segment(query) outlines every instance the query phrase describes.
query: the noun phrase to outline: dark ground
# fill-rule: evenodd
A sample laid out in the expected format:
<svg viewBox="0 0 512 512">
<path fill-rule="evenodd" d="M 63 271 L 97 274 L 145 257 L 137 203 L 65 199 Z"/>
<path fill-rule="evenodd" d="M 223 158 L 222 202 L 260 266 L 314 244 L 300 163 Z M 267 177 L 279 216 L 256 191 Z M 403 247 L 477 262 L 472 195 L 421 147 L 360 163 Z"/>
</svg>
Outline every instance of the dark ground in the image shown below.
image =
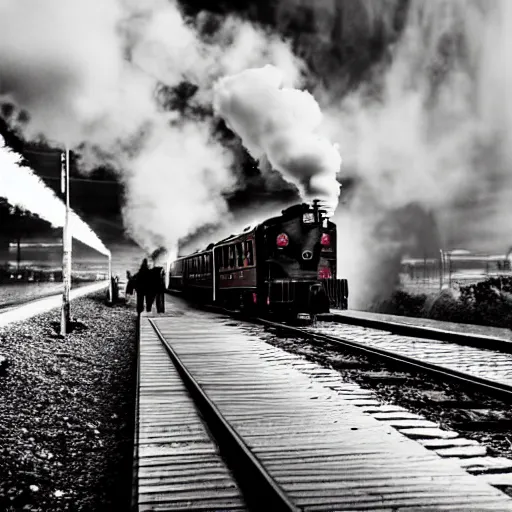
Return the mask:
<svg viewBox="0 0 512 512">
<path fill-rule="evenodd" d="M 0 355 L 7 357 L 9 365 L 0 375 L 0 510 L 7 512 L 22 510 L 39 511 L 95 511 L 128 510 L 130 506 L 135 397 L 136 317 L 134 309 L 123 305 L 110 308 L 104 304 L 104 292 L 78 299 L 71 303 L 72 316 L 78 320 L 77 328 L 64 340 L 54 333 L 60 311 L 56 310 L 0 329 Z"/>
</svg>

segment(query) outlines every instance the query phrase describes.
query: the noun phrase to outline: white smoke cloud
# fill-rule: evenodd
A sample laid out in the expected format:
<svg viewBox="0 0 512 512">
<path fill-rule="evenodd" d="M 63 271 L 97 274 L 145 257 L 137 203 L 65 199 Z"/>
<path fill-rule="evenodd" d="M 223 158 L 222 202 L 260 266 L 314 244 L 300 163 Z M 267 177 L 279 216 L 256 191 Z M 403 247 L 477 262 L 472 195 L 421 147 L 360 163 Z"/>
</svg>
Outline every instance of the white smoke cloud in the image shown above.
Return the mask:
<svg viewBox="0 0 512 512">
<path fill-rule="evenodd" d="M 332 135 L 339 141 L 345 156 L 346 167 L 369 186 L 385 209 L 397 208 L 416 201 L 447 216 L 452 214 L 461 200 L 472 198 L 477 209 L 492 195 L 493 202 L 504 194 L 508 199 L 512 190 L 511 174 L 503 169 L 503 153 L 512 153 L 505 142 L 512 132 L 512 109 L 507 98 L 508 85 L 512 82 L 512 73 L 506 63 L 512 49 L 512 39 L 509 28 L 512 23 L 512 8 L 507 0 L 488 3 L 473 1 L 435 0 L 431 2 L 412 1 L 404 33 L 392 52 L 392 63 L 383 76 L 381 94 L 376 98 L 369 97 L 364 87 L 345 98 L 328 112 Z M 495 224 L 500 212 L 496 211 L 497 218 L 483 218 L 469 231 L 480 238 L 490 228 L 484 239 L 467 241 L 482 247 L 499 239 L 502 222 Z M 447 241 L 461 239 L 457 234 L 445 231 Z M 493 186 L 496 178 L 507 186 L 498 190 Z"/>
<path fill-rule="evenodd" d="M 367 238 L 355 237 L 351 231 L 340 233 L 340 253 L 346 239 L 359 238 L 365 250 L 353 249 L 359 260 L 346 266 L 356 270 L 349 277 L 354 281 L 363 281 L 361 269 L 369 267 L 361 256 L 376 257 L 372 247 L 386 248 L 386 240 L 375 239 L 374 227 L 391 212 L 413 203 L 421 204 L 426 211 L 433 211 L 439 227 L 442 245 L 445 249 L 461 247 L 478 251 L 504 251 L 510 244 L 509 226 L 512 220 L 512 175 L 509 171 L 512 159 L 509 141 L 512 131 L 512 104 L 508 99 L 512 78 L 512 69 L 507 63 L 512 55 L 512 4 L 506 0 L 483 2 L 476 0 L 411 0 L 404 30 L 398 41 L 388 51 L 388 64 L 381 62 L 375 66 L 371 81 L 337 101 L 327 95 L 323 98 L 328 136 L 339 143 L 343 155 L 345 172 L 357 178 L 359 185 L 355 193 L 365 195 L 333 220 L 345 225 L 344 215 L 365 218 Z M 396 8 L 396 2 L 382 4 L 372 3 L 371 18 L 388 20 Z M 382 270 L 365 276 L 378 287 L 388 270 L 382 265 Z M 394 250 L 406 251 L 404 244 Z"/>
<path fill-rule="evenodd" d="M 227 126 L 240 136 L 244 145 L 255 159 L 269 162 L 272 167 L 280 172 L 286 180 L 296 185 L 301 193 L 307 200 L 321 199 L 332 215 L 337 205 L 340 186 L 335 178 L 341 166 L 341 157 L 336 147 L 315 132 L 322 121 L 322 113 L 318 104 L 309 92 L 297 89 L 283 88 L 283 73 L 276 67 L 268 65 L 262 68 L 249 69 L 235 75 L 224 77 L 217 82 L 214 91 L 214 109 L 226 122 Z"/>
<path fill-rule="evenodd" d="M 9 202 L 40 216 L 54 227 L 63 227 L 65 220 L 65 205 L 55 194 L 32 170 L 24 166 L 20 166 L 22 158 L 5 146 L 4 140 L 0 135 L 0 189 L 2 196 L 8 198 Z M 110 255 L 109 251 L 98 237 L 89 227 L 75 212 L 71 210 L 69 221 L 69 227 L 72 237 L 105 255 Z"/>
<path fill-rule="evenodd" d="M 141 2 L 130 0 L 51 0 L 35 5 L 25 0 L 0 0 L 0 96 L 28 112 L 31 120 L 22 126 L 26 137 L 32 140 L 40 136 L 80 151 L 85 168 L 107 163 L 117 168 L 126 190 L 125 221 L 128 231 L 146 250 L 151 251 L 163 240 L 172 243 L 199 227 L 202 222 L 219 223 L 229 221 L 221 194 L 233 186 L 234 181 L 228 169 L 233 160 L 213 138 L 207 121 L 195 123 L 181 120 L 179 113 L 166 111 L 156 101 L 156 89 L 162 84 L 171 88 L 187 80 L 200 87 L 190 104 L 207 110 L 211 108 L 211 91 L 214 80 L 227 73 L 236 73 L 250 65 L 277 64 L 285 71 L 288 83 L 293 84 L 300 80 L 301 66 L 284 40 L 237 18 L 228 18 L 211 38 L 202 38 L 191 24 L 184 20 L 175 2 L 166 0 L 148 0 Z"/>
<path fill-rule="evenodd" d="M 221 217 L 226 224 L 231 220 L 227 206 L 221 195 L 233 178 L 230 173 L 231 155 L 219 145 L 209 141 L 209 125 L 193 121 L 184 123 L 174 129 L 172 138 L 157 132 L 146 143 L 146 150 L 133 160 L 130 165 L 131 173 L 129 180 L 130 186 L 127 191 L 127 204 L 124 211 L 125 220 L 135 238 L 143 241 L 157 234 L 159 244 L 171 249 L 185 234 L 194 232 L 198 227 L 217 222 Z"/>
</svg>

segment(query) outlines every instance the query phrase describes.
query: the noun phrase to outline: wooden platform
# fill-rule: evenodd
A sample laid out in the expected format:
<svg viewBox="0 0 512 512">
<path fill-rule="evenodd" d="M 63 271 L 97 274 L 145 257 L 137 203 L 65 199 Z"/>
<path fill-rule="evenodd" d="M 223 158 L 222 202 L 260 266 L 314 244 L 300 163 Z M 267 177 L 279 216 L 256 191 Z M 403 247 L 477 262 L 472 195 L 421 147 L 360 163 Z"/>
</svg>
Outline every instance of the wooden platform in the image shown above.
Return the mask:
<svg viewBox="0 0 512 512">
<path fill-rule="evenodd" d="M 500 491 L 466 472 L 453 460 L 443 459 L 417 442 L 407 438 L 354 405 L 354 400 L 344 399 L 341 379 L 339 393 L 327 388 L 298 369 L 300 361 L 295 366 L 289 354 L 266 343 L 248 329 L 218 315 L 190 310 L 177 310 L 169 305 L 167 315 L 142 316 L 140 332 L 140 370 L 138 502 L 141 510 L 181 510 L 186 498 L 195 499 L 200 492 L 207 510 L 228 510 L 227 506 L 243 508 L 242 499 L 201 423 L 149 320 L 151 319 L 207 394 L 294 503 L 303 510 L 393 510 L 397 511 L 414 510 L 512 510 L 512 500 Z M 192 501 L 188 510 L 201 510 L 194 505 Z M 353 384 L 347 384 L 347 389 L 353 390 Z"/>
<path fill-rule="evenodd" d="M 147 319 L 141 323 L 140 335 L 138 397 L 137 468 L 137 493 L 136 500 L 139 511 L 158 510 L 205 510 L 246 510 L 240 491 L 218 452 L 217 446 L 210 438 L 177 372 Z"/>
</svg>

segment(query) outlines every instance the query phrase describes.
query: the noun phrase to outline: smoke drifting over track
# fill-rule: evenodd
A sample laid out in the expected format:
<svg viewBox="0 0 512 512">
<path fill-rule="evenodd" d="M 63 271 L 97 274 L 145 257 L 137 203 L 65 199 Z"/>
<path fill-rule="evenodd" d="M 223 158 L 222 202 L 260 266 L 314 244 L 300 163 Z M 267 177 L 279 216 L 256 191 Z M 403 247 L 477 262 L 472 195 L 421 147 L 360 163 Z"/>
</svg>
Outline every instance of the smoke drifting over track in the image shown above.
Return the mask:
<svg viewBox="0 0 512 512">
<path fill-rule="evenodd" d="M 222 75 L 238 73 L 247 67 L 273 63 L 283 70 L 290 84 L 294 84 L 300 77 L 300 62 L 281 38 L 233 17 L 225 18 L 212 35 L 202 28 L 208 21 L 208 14 L 185 22 L 174 0 L 136 0 L 50 0 L 36 4 L 11 0 L 0 0 L 0 102 L 14 105 L 18 108 L 8 119 L 10 125 L 20 128 L 27 139 L 43 138 L 65 144 L 81 156 L 83 170 L 106 164 L 115 168 L 125 186 L 124 222 L 130 235 L 149 252 L 161 245 L 169 247 L 203 225 L 229 223 L 230 213 L 222 194 L 235 187 L 232 153 L 216 140 L 211 117 L 212 85 Z M 184 82 L 195 84 L 198 88 L 184 102 L 175 91 Z M 27 122 L 17 114 L 22 110 L 29 114 Z"/>
<path fill-rule="evenodd" d="M 487 2 L 480 0 L 389 0 L 378 2 L 370 0 L 352 0 L 345 2 L 306 0 L 281 0 L 276 10 L 277 25 L 288 28 L 299 20 L 307 19 L 309 30 L 297 35 L 298 46 L 322 77 L 314 96 L 319 99 L 329 127 L 329 138 L 339 144 L 343 160 L 343 175 L 353 177 L 356 185 L 350 192 L 347 207 L 339 209 L 333 220 L 344 227 L 340 234 L 340 270 L 344 263 L 352 270 L 348 276 L 352 284 L 352 306 L 363 307 L 372 297 L 381 294 L 395 277 L 401 255 L 408 253 L 417 257 L 433 256 L 439 248 L 505 252 L 511 243 L 510 225 L 512 218 L 512 153 L 509 142 L 512 132 L 512 105 L 508 97 L 512 76 L 512 69 L 508 64 L 512 55 L 512 4 L 506 0 Z M 420 236 L 412 227 L 428 218 L 434 219 L 430 236 Z M 418 206 L 416 220 L 410 223 L 405 219 L 412 204 Z M 340 73 L 340 53 L 354 74 Z M 359 83 L 350 82 L 356 75 Z"/>
<path fill-rule="evenodd" d="M 0 136 L 0 187 L 1 193 L 11 204 L 19 206 L 38 215 L 55 227 L 63 227 L 65 219 L 65 205 L 45 183 L 27 167 L 20 166 L 21 157 L 5 147 L 3 138 Z M 69 224 L 72 236 L 83 243 L 105 255 L 110 255 L 109 251 L 98 237 L 76 213 L 72 211 L 70 215 Z"/>
</svg>

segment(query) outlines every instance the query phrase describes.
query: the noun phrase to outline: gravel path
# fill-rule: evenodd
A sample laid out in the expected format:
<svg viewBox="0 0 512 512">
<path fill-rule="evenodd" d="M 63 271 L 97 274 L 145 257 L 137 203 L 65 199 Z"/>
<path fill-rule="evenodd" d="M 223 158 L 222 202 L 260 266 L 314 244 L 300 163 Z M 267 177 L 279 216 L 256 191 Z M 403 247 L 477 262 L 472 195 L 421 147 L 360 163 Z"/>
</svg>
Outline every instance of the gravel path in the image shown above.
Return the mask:
<svg viewBox="0 0 512 512">
<path fill-rule="evenodd" d="M 133 308 L 121 305 L 110 308 L 104 304 L 104 292 L 72 301 L 72 316 L 78 321 L 77 328 L 64 340 L 55 335 L 60 312 L 56 310 L 0 329 L 0 354 L 8 358 L 9 365 L 0 375 L 0 510 L 8 512 L 21 510 L 40 511 L 94 511 L 129 510 L 131 494 L 135 376 L 135 348 L 136 316 Z"/>
</svg>

